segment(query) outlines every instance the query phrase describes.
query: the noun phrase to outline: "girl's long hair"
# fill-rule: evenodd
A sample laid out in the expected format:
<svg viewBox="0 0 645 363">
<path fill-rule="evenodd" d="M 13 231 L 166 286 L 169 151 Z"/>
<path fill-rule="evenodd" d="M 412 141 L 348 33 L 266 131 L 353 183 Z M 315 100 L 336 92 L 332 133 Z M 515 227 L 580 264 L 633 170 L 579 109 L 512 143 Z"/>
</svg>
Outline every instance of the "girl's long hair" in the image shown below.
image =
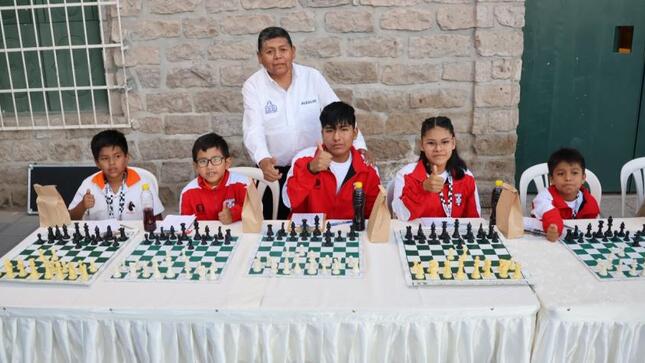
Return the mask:
<svg viewBox="0 0 645 363">
<path fill-rule="evenodd" d="M 438 116 L 429 118 L 423 121 L 421 129 L 421 139 L 422 141 L 426 132 L 436 127 L 447 129 L 454 138 L 455 136 L 454 128 L 450 119 L 444 116 Z M 464 177 L 467 167 L 465 162 L 459 156 L 456 147 L 452 152 L 451 156 L 447 162 L 446 169 L 454 178 L 458 180 Z M 424 152 L 421 149 L 419 160 L 423 161 L 424 166 L 427 173 L 431 174 L 432 170 L 431 165 Z"/>
</svg>

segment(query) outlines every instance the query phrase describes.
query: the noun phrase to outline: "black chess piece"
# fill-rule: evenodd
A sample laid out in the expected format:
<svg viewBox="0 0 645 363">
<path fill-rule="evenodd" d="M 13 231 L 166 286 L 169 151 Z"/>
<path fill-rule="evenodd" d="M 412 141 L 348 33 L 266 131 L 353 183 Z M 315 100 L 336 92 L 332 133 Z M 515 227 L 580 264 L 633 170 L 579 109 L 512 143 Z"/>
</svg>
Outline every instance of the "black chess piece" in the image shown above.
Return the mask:
<svg viewBox="0 0 645 363">
<path fill-rule="evenodd" d="M 573 239 L 572 231 L 569 229 L 568 228 L 564 239 L 565 242 L 570 243 L 574 240 Z"/>
<path fill-rule="evenodd" d="M 577 239 L 579 234 L 579 229 L 577 225 L 575 225 L 574 228 L 572 235 L 573 240 L 574 239 Z"/>
<path fill-rule="evenodd" d="M 38 237 L 35 243 L 35 244 L 40 245 L 44 244 L 46 242 L 42 239 L 42 235 L 39 233 L 38 232 L 37 237 Z"/>
<path fill-rule="evenodd" d="M 405 228 L 406 231 L 404 237 L 404 243 L 410 243 L 414 241 L 414 237 L 412 234 L 412 226 L 407 225 Z"/>
<path fill-rule="evenodd" d="M 325 235 L 324 240 L 323 246 L 328 247 L 332 247 L 333 245 L 330 235 Z"/>
<path fill-rule="evenodd" d="M 218 230 L 217 237 L 219 240 L 223 240 L 224 238 L 224 236 L 222 232 L 222 227 L 220 226 L 218 226 Z"/>
<path fill-rule="evenodd" d="M 445 240 L 446 237 L 450 237 L 449 236 L 447 232 L 447 223 L 446 221 L 442 221 L 442 229 L 441 233 L 439 237 L 440 239 Z"/>
<path fill-rule="evenodd" d="M 80 241 L 81 240 L 76 240 L 75 243 L 74 248 L 77 249 L 82 249 L 83 247 Z"/>
<path fill-rule="evenodd" d="M 194 248 L 193 244 L 192 239 L 188 241 L 187 249 L 190 250 L 194 250 Z"/>
<path fill-rule="evenodd" d="M 622 240 L 626 241 L 630 241 L 630 233 L 631 232 L 627 231 L 625 232 L 624 232 L 622 237 L 625 238 Z"/>
<path fill-rule="evenodd" d="M 267 230 L 266 235 L 270 237 L 272 237 L 274 235 L 273 228 L 272 224 L 267 224 Z"/>
<path fill-rule="evenodd" d="M 459 230 L 460 223 L 458 219 L 455 219 L 454 224 L 454 228 L 452 236 L 452 238 L 454 238 L 456 239 L 460 237 Z"/>
<path fill-rule="evenodd" d="M 100 230 L 99 229 L 97 225 L 94 230 L 94 234 L 97 242 L 102 242 L 103 240 L 101 236 Z"/>
<path fill-rule="evenodd" d="M 212 239 L 212 237 L 210 235 L 210 229 L 208 225 L 204 228 L 205 235 L 204 233 L 204 237 L 205 236 L 207 241 L 213 240 Z"/>
<path fill-rule="evenodd" d="M 591 238 L 592 236 L 592 226 L 590 222 L 587 227 L 587 231 L 585 235 L 586 238 Z"/>
<path fill-rule="evenodd" d="M 121 242 L 123 242 L 127 240 L 127 237 L 125 233 L 125 228 L 123 227 L 122 226 L 119 230 L 120 235 L 119 240 Z"/>
<path fill-rule="evenodd" d="M 330 237 L 330 239 L 333 235 L 331 231 L 331 226 L 330 222 L 327 222 L 326 226 L 325 237 Z"/>
<path fill-rule="evenodd" d="M 436 226 L 434 222 L 432 222 L 430 228 L 430 237 L 432 240 L 436 240 L 437 235 L 436 234 Z"/>
<path fill-rule="evenodd" d="M 422 240 L 422 238 L 425 242 L 425 235 L 423 231 L 422 226 L 420 223 L 418 226 L 416 235 L 414 239 L 417 240 Z"/>
<path fill-rule="evenodd" d="M 611 231 L 613 226 L 613 217 L 611 216 L 609 216 L 607 220 L 607 227 L 609 231 Z"/>
<path fill-rule="evenodd" d="M 198 229 L 200 225 L 198 220 L 196 218 L 193 223 L 194 229 Z"/>
<path fill-rule="evenodd" d="M 176 232 L 173 225 L 172 227 L 171 225 L 170 229 L 170 233 L 169 238 L 171 240 L 176 240 L 177 238 Z"/>
<path fill-rule="evenodd" d="M 625 235 L 625 230 L 624 232 L 625 226 L 624 222 L 621 222 L 620 227 L 619 225 L 619 229 L 618 236 L 620 237 L 624 237 Z"/>
<path fill-rule="evenodd" d="M 154 238 L 155 240 L 154 244 L 158 246 L 158 245 L 162 244 L 160 242 L 159 236 L 157 235 L 156 234 Z"/>
<path fill-rule="evenodd" d="M 279 240 L 280 239 L 287 236 L 287 232 L 286 234 L 285 223 L 286 222 L 282 222 L 281 224 L 281 228 L 279 229 L 277 235 Z"/>
<path fill-rule="evenodd" d="M 643 224 L 641 232 L 641 235 L 645 234 L 645 224 Z"/>
<path fill-rule="evenodd" d="M 483 228 L 483 224 L 481 222 L 480 225 L 478 229 L 476 237 L 477 239 L 481 239 L 485 237 L 485 233 Z"/>
<path fill-rule="evenodd" d="M 291 227 L 289 233 L 289 241 L 297 241 L 298 239 L 298 235 L 295 228 L 295 223 L 292 222 Z"/>
<path fill-rule="evenodd" d="M 306 219 L 304 219 L 302 224 L 301 227 L 300 237 L 302 240 L 306 240 L 309 236 L 308 227 L 306 221 Z"/>
<path fill-rule="evenodd" d="M 159 236 L 160 240 L 165 241 L 167 241 L 168 237 L 165 233 L 164 227 L 160 227 L 160 231 Z"/>
<path fill-rule="evenodd" d="M 146 232 L 146 234 L 144 234 L 144 239 L 143 244 L 146 245 L 150 245 L 152 243 L 150 239 L 149 240 L 149 236 Z"/>
<path fill-rule="evenodd" d="M 319 217 L 317 215 L 315 218 L 314 230 L 313 233 L 313 237 L 319 237 L 322 233 L 320 229 L 320 226 L 319 221 L 315 221 L 317 220 L 315 219 Z"/>
<path fill-rule="evenodd" d="M 115 235 L 113 238 L 113 240 L 112 247 L 115 248 L 119 248 L 119 244 L 118 239 Z"/>
<path fill-rule="evenodd" d="M 111 228 L 112 227 L 108 225 L 106 229 L 106 232 L 104 238 L 107 239 L 111 239 L 113 236 L 113 232 Z"/>
<path fill-rule="evenodd" d="M 491 242 L 494 243 L 498 243 L 499 241 L 499 234 L 495 231 L 493 234 L 493 236 Z"/>
<path fill-rule="evenodd" d="M 348 238 L 350 241 L 354 241 L 355 240 L 357 236 L 357 232 L 355 231 L 355 227 L 352 225 L 350 225 L 350 230 L 348 234 Z"/>
<path fill-rule="evenodd" d="M 491 240 L 492 240 L 494 232 L 494 226 L 491 224 L 488 229 L 488 233 L 486 237 Z"/>
<path fill-rule="evenodd" d="M 196 223 L 194 227 L 195 232 L 194 233 L 193 239 L 199 241 L 201 240 L 201 235 L 199 229 L 199 225 L 200 224 Z M 195 222 L 197 222 L 198 221 L 196 219 Z"/>
<path fill-rule="evenodd" d="M 207 239 L 206 235 L 201 235 L 201 245 L 207 245 Z"/>
<path fill-rule="evenodd" d="M 181 232 L 185 232 L 186 230 L 186 224 L 183 222 L 181 222 L 180 225 L 180 230 Z M 181 233 L 184 234 L 186 233 Z"/>
<path fill-rule="evenodd" d="M 60 240 L 62 237 L 62 235 L 60 229 L 58 225 L 56 225 L 54 231 L 54 237 L 56 240 Z"/>
<path fill-rule="evenodd" d="M 231 235 L 231 231 L 230 229 L 226 229 L 224 239 L 224 245 L 230 245 L 232 237 Z"/>
<path fill-rule="evenodd" d="M 75 232 L 74 234 L 80 235 L 80 226 L 79 222 L 74 222 L 74 226 Z"/>
<path fill-rule="evenodd" d="M 305 230 L 308 230 L 309 226 L 308 225 L 307 219 L 303 219 L 301 224 L 301 228 Z"/>
<path fill-rule="evenodd" d="M 603 238 L 604 236 L 603 228 L 604 222 L 603 220 L 599 220 L 598 223 L 598 229 L 596 233 L 594 235 L 595 238 L 600 239 L 598 238 Z"/>
<path fill-rule="evenodd" d="M 68 233 L 67 225 L 63 225 L 62 229 L 63 231 L 63 233 L 62 238 L 68 240 L 66 239 L 70 239 L 70 237 Z"/>
<path fill-rule="evenodd" d="M 577 243 L 582 244 L 580 243 L 584 243 L 584 237 L 583 233 L 579 233 Z"/>
<path fill-rule="evenodd" d="M 342 234 L 341 230 L 337 231 L 337 235 L 335 239 L 335 241 L 339 242 L 343 241 Z"/>
<path fill-rule="evenodd" d="M 463 237 L 463 238 L 468 239 L 474 238 L 474 236 L 472 232 L 472 225 L 469 221 L 466 226 L 466 233 Z"/>
</svg>

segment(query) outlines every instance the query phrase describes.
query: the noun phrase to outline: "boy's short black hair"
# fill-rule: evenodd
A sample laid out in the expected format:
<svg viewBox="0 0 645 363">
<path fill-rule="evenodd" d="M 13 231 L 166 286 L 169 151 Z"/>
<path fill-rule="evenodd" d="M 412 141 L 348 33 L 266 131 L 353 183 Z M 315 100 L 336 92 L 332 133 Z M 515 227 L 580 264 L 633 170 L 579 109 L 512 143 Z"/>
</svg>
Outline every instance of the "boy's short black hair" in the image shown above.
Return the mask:
<svg viewBox="0 0 645 363">
<path fill-rule="evenodd" d="M 224 139 L 219 135 L 213 132 L 202 135 L 203 136 L 198 137 L 193 146 L 192 153 L 193 162 L 197 162 L 197 155 L 199 151 L 206 151 L 209 149 L 214 147 L 219 149 L 223 156 L 226 158 L 230 157 L 228 145 Z"/>
<path fill-rule="evenodd" d="M 96 162 L 97 160 L 98 162 L 99 154 L 102 148 L 107 147 L 120 147 L 124 154 L 128 155 L 128 146 L 127 141 L 124 134 L 116 130 L 111 129 L 102 131 L 93 136 L 90 144 L 93 156 Z"/>
<path fill-rule="evenodd" d="M 354 108 L 348 104 L 341 101 L 331 103 L 325 107 L 324 107 L 320 115 L 321 126 L 322 128 L 329 127 L 335 128 L 340 125 L 348 125 L 355 128 L 356 121 Z"/>
<path fill-rule="evenodd" d="M 292 41 L 288 32 L 284 29 L 280 27 L 267 27 L 260 32 L 258 38 L 258 53 L 261 51 L 263 43 L 271 39 L 278 38 L 284 38 L 287 40 L 290 47 L 293 47 Z"/>
<path fill-rule="evenodd" d="M 585 162 L 584 158 L 581 153 L 577 150 L 572 148 L 562 148 L 552 153 L 547 163 L 549 176 L 552 176 L 555 168 L 558 164 L 562 162 L 566 162 L 570 164 L 579 164 L 582 169 L 583 173 L 585 172 Z"/>
</svg>

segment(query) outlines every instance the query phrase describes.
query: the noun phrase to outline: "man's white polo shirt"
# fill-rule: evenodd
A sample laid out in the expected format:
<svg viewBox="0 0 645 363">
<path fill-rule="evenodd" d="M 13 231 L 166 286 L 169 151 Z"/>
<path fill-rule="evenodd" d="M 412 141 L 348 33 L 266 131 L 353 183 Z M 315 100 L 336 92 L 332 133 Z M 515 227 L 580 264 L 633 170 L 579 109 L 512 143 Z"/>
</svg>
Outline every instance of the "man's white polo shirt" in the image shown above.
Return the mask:
<svg viewBox="0 0 645 363">
<path fill-rule="evenodd" d="M 261 160 L 268 157 L 275 157 L 279 166 L 290 166 L 293 157 L 301 150 L 317 145 L 321 140 L 321 127 L 319 117 L 323 108 L 329 104 L 339 100 L 323 76 L 315 68 L 293 64 L 293 75 L 292 82 L 288 90 L 284 90 L 270 77 L 265 68 L 260 69 L 245 81 L 242 92 L 244 100 L 244 112 L 243 121 L 244 143 L 252 159 L 257 163 Z M 367 149 L 361 132 L 353 144 L 358 149 Z"/>
</svg>

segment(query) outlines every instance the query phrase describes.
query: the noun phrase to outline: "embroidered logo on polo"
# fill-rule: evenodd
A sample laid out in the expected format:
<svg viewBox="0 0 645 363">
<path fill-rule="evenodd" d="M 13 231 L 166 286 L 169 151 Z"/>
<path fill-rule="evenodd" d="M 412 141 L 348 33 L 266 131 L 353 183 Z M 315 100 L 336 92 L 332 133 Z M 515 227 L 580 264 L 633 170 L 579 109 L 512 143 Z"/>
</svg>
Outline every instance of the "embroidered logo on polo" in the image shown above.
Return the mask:
<svg viewBox="0 0 645 363">
<path fill-rule="evenodd" d="M 228 199 L 224 200 L 224 205 L 225 203 L 226 207 L 230 209 L 231 208 L 235 206 L 235 200 L 233 197 L 232 199 Z"/>
<path fill-rule="evenodd" d="M 306 100 L 301 102 L 301 105 L 305 105 L 317 103 L 317 99 L 312 99 L 310 100 Z"/>
<path fill-rule="evenodd" d="M 455 193 L 455 203 L 457 206 L 461 206 L 462 202 L 462 193 Z"/>
<path fill-rule="evenodd" d="M 265 106 L 265 114 L 277 113 L 277 106 L 274 104 L 269 100 Z"/>
</svg>

